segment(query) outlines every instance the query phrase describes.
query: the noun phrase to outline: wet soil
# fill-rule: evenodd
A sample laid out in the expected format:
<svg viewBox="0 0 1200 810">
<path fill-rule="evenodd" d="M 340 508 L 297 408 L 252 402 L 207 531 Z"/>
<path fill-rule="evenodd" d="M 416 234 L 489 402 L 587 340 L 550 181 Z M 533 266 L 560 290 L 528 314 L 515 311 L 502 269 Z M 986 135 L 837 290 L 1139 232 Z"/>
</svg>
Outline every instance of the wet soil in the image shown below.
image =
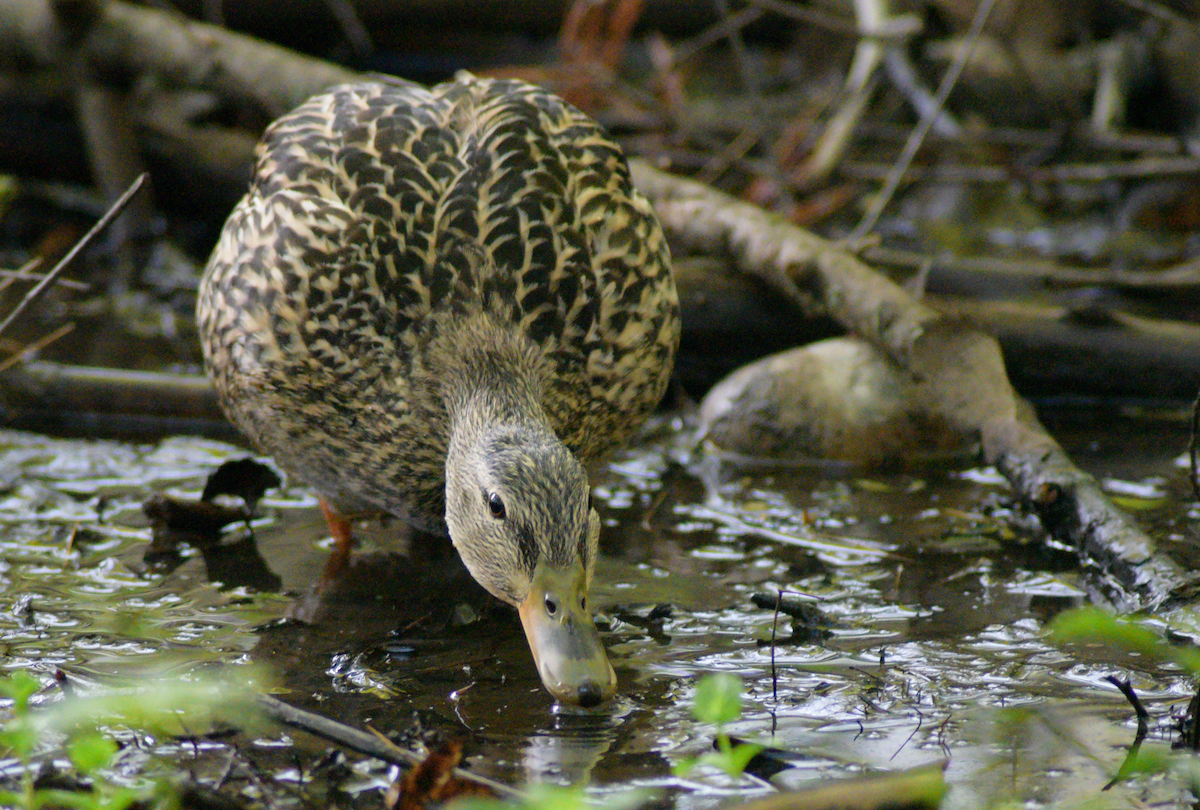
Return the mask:
<svg viewBox="0 0 1200 810">
<path fill-rule="evenodd" d="M 539 684 L 515 614 L 475 586 L 447 544 L 409 541 L 399 524 L 360 527 L 364 542 L 343 584 L 320 598 L 311 593 L 331 544 L 314 497 L 298 486 L 268 492 L 250 525 L 231 524 L 219 543 L 146 563 L 149 525 L 140 505 L 155 493 L 196 500 L 213 468 L 246 452 L 230 444 L 176 437 L 150 444 L 58 439 L 0 431 L 0 659 L 5 669 L 26 668 L 47 679 L 59 668 L 82 690 L 154 674 L 180 677 L 217 666 L 268 665 L 283 700 L 352 725 L 391 733 L 407 745 L 447 736 L 465 739 L 469 767 L 505 782 L 589 782 L 598 796 L 632 787 L 656 788 L 666 807 L 704 807 L 823 780 L 948 760 L 949 807 L 987 807 L 1008 799 L 1039 805 L 1100 796 L 1133 739 L 1133 711 L 1106 675 L 1128 676 L 1152 715 L 1152 739 L 1165 744 L 1195 687 L 1183 673 L 1105 649 L 1057 649 L 1044 638 L 1045 623 L 1061 611 L 1089 602 L 1089 579 L 1068 550 L 1048 547 L 1034 525 L 1011 505 L 1003 478 L 967 462 L 885 473 L 814 467 L 746 467 L 707 456 L 679 417 L 665 416 L 592 479 L 605 526 L 592 604 L 622 686 L 618 699 L 596 711 L 557 708 Z M 180 768 L 232 798 L 258 806 L 379 806 L 395 770 L 304 734 L 269 724 L 184 740 L 131 735 L 132 747 L 150 754 L 127 778 Z M 1186 445 L 1186 423 L 1175 415 L 1145 413 L 1051 421 L 1070 451 L 1182 561 L 1196 565 L 1199 514 L 1178 459 Z M 736 779 L 703 768 L 678 778 L 671 767 L 711 748 L 714 729 L 691 718 L 695 678 L 713 670 L 739 673 L 748 691 L 746 710 L 730 732 L 782 749 L 774 765 Z M 1177 800 L 1184 788 L 1170 780 L 1134 780 L 1103 794 L 1117 806 Z M 809 594 L 824 618 L 809 623 L 772 610 L 780 590 Z M 1188 610 L 1153 618 L 1186 636 L 1200 629 Z"/>
</svg>

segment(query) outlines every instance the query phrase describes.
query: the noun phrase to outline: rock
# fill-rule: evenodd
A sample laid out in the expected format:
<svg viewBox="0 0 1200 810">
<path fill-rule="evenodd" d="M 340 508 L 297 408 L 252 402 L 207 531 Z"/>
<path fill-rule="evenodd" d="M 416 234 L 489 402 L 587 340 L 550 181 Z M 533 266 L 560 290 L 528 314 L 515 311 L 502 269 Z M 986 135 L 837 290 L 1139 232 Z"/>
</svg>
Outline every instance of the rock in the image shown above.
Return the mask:
<svg viewBox="0 0 1200 810">
<path fill-rule="evenodd" d="M 703 400 L 700 411 L 701 429 L 706 439 L 720 451 L 749 458 L 785 461 L 831 461 L 870 466 L 901 462 L 924 462 L 972 453 L 978 437 L 963 432 L 932 410 L 933 394 L 868 343 L 858 338 L 844 337 L 824 340 L 764 358 L 740 369 L 717 384 Z"/>
</svg>

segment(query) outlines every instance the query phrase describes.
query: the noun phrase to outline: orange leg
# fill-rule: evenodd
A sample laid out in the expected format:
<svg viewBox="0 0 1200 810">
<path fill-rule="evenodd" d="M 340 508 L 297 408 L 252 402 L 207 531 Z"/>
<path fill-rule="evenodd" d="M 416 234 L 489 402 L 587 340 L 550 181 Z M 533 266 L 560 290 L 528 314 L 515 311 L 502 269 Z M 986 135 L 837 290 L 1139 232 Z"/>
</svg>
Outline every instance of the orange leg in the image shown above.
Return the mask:
<svg viewBox="0 0 1200 810">
<path fill-rule="evenodd" d="M 351 523 L 347 518 L 335 510 L 324 498 L 319 498 L 320 505 L 332 535 L 335 540 L 335 547 L 328 560 L 320 582 L 320 589 L 324 590 L 338 578 L 347 566 L 351 555 L 353 542 Z"/>
</svg>

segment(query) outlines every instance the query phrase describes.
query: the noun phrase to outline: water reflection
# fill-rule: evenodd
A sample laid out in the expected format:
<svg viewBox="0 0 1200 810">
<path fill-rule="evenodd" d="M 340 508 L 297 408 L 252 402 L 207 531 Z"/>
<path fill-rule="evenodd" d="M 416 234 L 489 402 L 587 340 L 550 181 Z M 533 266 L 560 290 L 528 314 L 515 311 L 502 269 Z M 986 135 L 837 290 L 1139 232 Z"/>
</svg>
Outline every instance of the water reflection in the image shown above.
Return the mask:
<svg viewBox="0 0 1200 810">
<path fill-rule="evenodd" d="M 565 709 L 555 713 L 553 727 L 530 735 L 524 748 L 523 764 L 526 780 L 553 782 L 563 784 L 585 784 L 589 782 L 593 770 L 603 754 L 609 750 L 615 738 L 617 718 L 597 713 L 576 713 Z"/>
</svg>

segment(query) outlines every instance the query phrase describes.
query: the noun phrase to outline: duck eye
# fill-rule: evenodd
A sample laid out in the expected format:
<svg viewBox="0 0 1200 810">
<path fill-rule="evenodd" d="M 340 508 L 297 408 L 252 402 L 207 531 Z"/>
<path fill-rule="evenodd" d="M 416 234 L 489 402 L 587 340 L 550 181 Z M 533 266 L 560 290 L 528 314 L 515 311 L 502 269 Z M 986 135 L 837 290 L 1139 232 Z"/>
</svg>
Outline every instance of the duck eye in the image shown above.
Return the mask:
<svg viewBox="0 0 1200 810">
<path fill-rule="evenodd" d="M 548 614 L 552 617 L 557 613 L 558 607 L 556 603 L 550 598 L 546 598 L 545 602 L 545 606 Z"/>
<path fill-rule="evenodd" d="M 487 503 L 489 511 L 492 517 L 496 519 L 503 519 L 506 515 L 506 509 L 502 500 L 498 494 L 493 492 L 487 496 Z"/>
</svg>

